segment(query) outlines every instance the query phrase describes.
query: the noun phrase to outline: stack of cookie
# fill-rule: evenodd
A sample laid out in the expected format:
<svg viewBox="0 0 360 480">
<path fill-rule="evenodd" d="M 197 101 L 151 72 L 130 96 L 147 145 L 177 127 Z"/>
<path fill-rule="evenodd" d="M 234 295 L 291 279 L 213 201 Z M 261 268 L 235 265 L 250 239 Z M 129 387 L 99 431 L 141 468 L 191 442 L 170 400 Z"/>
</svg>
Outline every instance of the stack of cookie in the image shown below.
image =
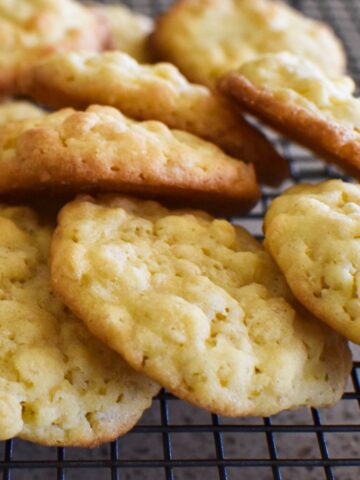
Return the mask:
<svg viewBox="0 0 360 480">
<path fill-rule="evenodd" d="M 360 101 L 353 97 L 354 84 L 342 74 L 346 63 L 341 45 L 329 28 L 302 16 L 285 5 L 267 0 L 180 0 L 155 23 L 120 6 L 84 6 L 71 0 L 13 0 L 0 7 L 0 94 L 5 98 L 0 108 L 0 260 L 0 439 L 18 437 L 49 445 L 93 446 L 113 439 L 131 429 L 161 387 L 201 408 L 227 416 L 267 415 L 302 406 L 326 407 L 341 399 L 351 367 L 351 354 L 344 336 L 360 343 L 360 245 L 360 192 L 357 186 L 335 181 L 317 186 L 299 186 L 274 201 L 265 220 L 265 248 L 246 231 L 221 218 L 251 210 L 259 198 L 259 183 L 278 186 L 289 174 L 287 161 L 276 151 L 267 138 L 242 116 L 243 108 L 356 175 L 359 171 Z M 25 96 L 43 106 L 9 99 L 10 95 Z M 37 213 L 30 205 L 35 196 L 39 205 Z M 55 213 L 60 202 L 62 208 L 57 220 Z M 160 58 L 173 63 L 151 63 Z"/>
</svg>

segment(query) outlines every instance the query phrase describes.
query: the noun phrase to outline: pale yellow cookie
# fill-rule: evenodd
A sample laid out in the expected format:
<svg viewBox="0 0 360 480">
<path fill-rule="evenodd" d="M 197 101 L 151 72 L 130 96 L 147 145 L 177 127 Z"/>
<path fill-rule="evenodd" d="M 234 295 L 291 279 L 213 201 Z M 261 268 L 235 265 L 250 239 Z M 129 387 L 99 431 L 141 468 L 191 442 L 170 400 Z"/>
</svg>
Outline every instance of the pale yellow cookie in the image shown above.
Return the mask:
<svg viewBox="0 0 360 480">
<path fill-rule="evenodd" d="M 107 196 L 99 198 L 81 197 L 66 206 L 61 212 L 51 251 L 51 267 L 53 286 L 70 308 L 80 316 L 92 332 L 124 357 L 135 369 L 148 375 L 179 397 L 208 410 L 227 416 L 256 415 L 270 415 L 280 411 L 305 405 L 320 406 L 330 405 L 340 399 L 351 367 L 351 355 L 344 339 L 306 313 L 298 310 L 282 275 L 271 258 L 254 238 L 243 229 L 194 210 L 168 210 L 157 203 L 116 196 Z"/>
<path fill-rule="evenodd" d="M 360 99 L 354 96 L 355 84 L 349 77 L 328 77 L 313 63 L 283 51 L 282 53 L 265 55 L 245 64 L 239 69 L 224 76 L 219 82 L 219 89 L 231 98 L 237 100 L 241 107 L 253 113 L 286 135 L 318 153 L 327 160 L 335 163 L 354 176 L 360 178 Z"/>
<path fill-rule="evenodd" d="M 129 119 L 112 107 L 91 106 L 85 112 L 64 109 L 39 119 L 13 122 L 0 129 L 0 193 L 32 192 L 41 190 L 62 193 L 94 190 L 99 191 L 131 191 L 141 194 L 174 198 L 185 201 L 197 202 L 232 212 L 247 210 L 255 204 L 259 196 L 259 191 L 252 165 L 248 165 L 225 155 L 218 147 L 183 131 L 171 130 L 158 121 L 138 122 Z"/>
<path fill-rule="evenodd" d="M 153 31 L 154 25 L 152 18 L 142 15 L 131 10 L 123 5 L 117 4 L 104 5 L 94 6 L 94 11 L 105 18 L 110 25 L 110 30 L 111 36 L 110 43 L 110 47 L 115 50 L 119 50 L 127 53 L 141 63 L 146 63 L 151 61 L 151 57 L 148 44 L 148 36 Z"/>
<path fill-rule="evenodd" d="M 42 109 L 31 103 L 30 102 L 10 100 L 0 104 L 0 126 L 5 125 L 10 122 L 32 118 L 40 118 L 45 116 L 46 112 Z"/>
<path fill-rule="evenodd" d="M 286 50 L 309 59 L 316 63 L 319 67 L 330 74 L 342 74 L 345 69 L 345 55 L 343 47 L 333 32 L 327 25 L 304 16 L 284 3 L 268 0 L 178 0 L 158 21 L 152 39 L 152 45 L 159 58 L 173 62 L 191 80 L 211 86 L 219 76 L 264 53 L 273 53 Z"/>
<path fill-rule="evenodd" d="M 266 237 L 265 245 L 283 272 L 295 296 L 320 319 L 354 342 L 360 344 L 360 186 L 342 182 L 341 180 L 332 180 L 315 185 L 299 185 L 288 190 L 281 196 L 274 200 L 266 216 L 264 228 Z"/>
<path fill-rule="evenodd" d="M 128 55 L 120 52 L 108 52 L 100 54 L 84 52 L 72 52 L 51 55 L 34 66 L 22 80 L 22 91 L 39 101 L 55 108 L 70 106 L 78 108 L 84 108 L 92 104 L 112 105 L 131 118 L 139 120 L 158 120 L 170 127 L 190 132 L 218 145 L 227 153 L 247 162 L 253 163 L 259 179 L 270 184 L 279 184 L 288 174 L 288 165 L 261 133 L 247 123 L 240 113 L 225 100 L 205 87 L 189 83 L 173 65 L 164 63 L 152 65 L 141 65 Z"/>
<path fill-rule="evenodd" d="M 47 259 L 53 228 L 40 224 L 32 209 L 0 205 L 0 439 L 3 440 L 17 436 L 30 441 L 48 445 L 91 446 L 112 440 L 132 428 L 145 409 L 150 406 L 152 398 L 159 388 L 155 383 L 132 370 L 119 356 L 91 335 L 81 322 L 71 314 L 51 290 Z"/>
<path fill-rule="evenodd" d="M 34 62 L 53 51 L 80 49 L 99 50 L 108 42 L 108 28 L 101 19 L 88 9 L 73 0 L 9 0 L 0 2 L 0 95 L 16 91 L 16 79 L 22 72 Z"/>
</svg>

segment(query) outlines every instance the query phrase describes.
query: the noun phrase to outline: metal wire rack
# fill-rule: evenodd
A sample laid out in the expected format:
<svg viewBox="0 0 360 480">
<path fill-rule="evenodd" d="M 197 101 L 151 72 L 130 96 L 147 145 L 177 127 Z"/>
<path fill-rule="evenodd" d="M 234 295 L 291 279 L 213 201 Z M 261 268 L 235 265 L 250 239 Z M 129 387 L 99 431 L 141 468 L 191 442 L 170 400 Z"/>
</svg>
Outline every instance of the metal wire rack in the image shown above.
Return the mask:
<svg viewBox="0 0 360 480">
<path fill-rule="evenodd" d="M 0 445 L 0 467 L 3 480 L 38 480 L 45 479 L 74 480 L 82 478 L 89 480 L 109 479 L 114 480 L 218 480 L 320 480 L 356 480 L 360 478 L 360 425 L 359 421 L 360 389 L 359 373 L 360 361 L 355 361 L 346 392 L 342 400 L 336 407 L 320 411 L 315 409 L 281 413 L 273 418 L 226 419 L 195 408 L 178 400 L 166 392 L 161 392 L 150 409 L 132 432 L 112 443 L 93 450 L 54 448 L 41 447 L 17 440 L 4 442 Z M 294 0 L 289 2 L 310 16 L 322 19 L 330 23 L 342 40 L 347 50 L 350 72 L 359 85 L 360 72 L 360 0 Z M 269 132 L 273 140 L 291 162 L 291 178 L 281 189 L 298 182 L 314 182 L 340 175 L 335 169 L 316 159 L 306 151 Z M 264 188 L 258 205 L 247 217 L 232 219 L 236 223 L 241 223 L 257 236 L 261 236 L 261 226 L 263 215 L 270 201 L 279 194 L 281 190 Z M 171 0 L 125 0 L 126 4 L 146 14 L 157 14 L 168 6 Z M 360 359 L 359 353 L 354 349 L 355 357 Z"/>
</svg>

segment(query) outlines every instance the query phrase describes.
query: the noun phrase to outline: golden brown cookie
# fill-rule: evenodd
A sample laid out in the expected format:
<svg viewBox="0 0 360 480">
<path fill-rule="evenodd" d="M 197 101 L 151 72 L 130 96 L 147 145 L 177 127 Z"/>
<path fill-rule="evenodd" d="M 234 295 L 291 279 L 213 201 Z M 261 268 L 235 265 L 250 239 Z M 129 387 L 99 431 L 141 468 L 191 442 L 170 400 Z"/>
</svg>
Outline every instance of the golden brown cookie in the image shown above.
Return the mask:
<svg viewBox="0 0 360 480">
<path fill-rule="evenodd" d="M 92 336 L 80 321 L 72 315 L 51 290 L 47 259 L 53 228 L 42 224 L 31 209 L 23 207 L 8 207 L 1 204 L 0 209 L 0 428 L 0 439 L 5 440 L 17 436 L 30 441 L 52 446 L 92 446 L 112 440 L 132 428 L 159 389 L 155 383 L 132 370 L 118 355 Z"/>
<path fill-rule="evenodd" d="M 151 18 L 133 11 L 123 5 L 117 4 L 104 4 L 94 7 L 94 11 L 99 15 L 103 16 L 110 25 L 110 31 L 111 35 L 110 42 L 110 47 L 115 50 L 119 50 L 127 53 L 141 63 L 146 63 L 151 62 L 151 57 L 148 44 L 148 36 L 153 30 L 154 26 L 154 22 Z"/>
<path fill-rule="evenodd" d="M 22 80 L 22 92 L 30 95 L 38 101 L 55 108 L 70 106 L 78 108 L 85 108 L 92 104 L 110 105 L 117 108 L 129 117 L 139 120 L 158 120 L 170 127 L 187 131 L 218 145 L 228 154 L 247 162 L 253 163 L 259 180 L 272 185 L 278 185 L 288 174 L 288 165 L 261 133 L 247 123 L 240 113 L 225 100 L 205 87 L 189 83 L 173 65 L 163 63 L 152 65 L 141 65 L 125 53 L 117 52 L 108 52 L 100 54 L 84 52 L 72 52 L 51 55 L 34 66 Z"/>
<path fill-rule="evenodd" d="M 322 73 L 314 64 L 288 53 L 267 55 L 245 64 L 237 71 L 225 75 L 219 82 L 220 90 L 239 103 L 242 108 L 251 112 L 284 134 L 314 151 L 327 160 L 336 164 L 354 176 L 360 178 L 360 99 L 353 97 L 354 83 L 349 77 L 339 77 L 331 78 Z"/>
<path fill-rule="evenodd" d="M 107 25 L 92 12 L 73 0 L 9 0 L 0 3 L 0 96 L 16 91 L 16 80 L 19 74 L 37 60 L 54 51 L 66 51 L 75 49 L 100 50 L 108 41 L 109 34 Z"/>
<path fill-rule="evenodd" d="M 259 193 L 253 167 L 225 155 L 218 147 L 183 131 L 171 130 L 158 121 L 138 122 L 129 119 L 112 107 L 91 106 L 85 112 L 66 109 L 48 115 L 42 119 L 13 122 L 0 129 L 0 193 L 11 193 L 43 190 L 60 193 L 95 190 L 100 191 L 130 191 L 145 195 L 162 196 L 188 201 L 204 203 L 209 207 L 235 212 L 249 209 L 256 203 Z"/>
<path fill-rule="evenodd" d="M 69 204 L 61 211 L 51 250 L 51 271 L 53 286 L 70 308 L 79 315 L 93 333 L 121 354 L 133 368 L 150 376 L 179 397 L 218 414 L 230 416 L 257 415 L 271 415 L 281 410 L 305 406 L 323 406 L 332 404 L 341 398 L 351 366 L 351 355 L 344 339 L 298 308 L 280 272 L 271 258 L 257 241 L 243 229 L 194 210 L 168 210 L 157 203 L 118 196 L 104 196 L 99 198 L 81 197 Z"/>
<path fill-rule="evenodd" d="M 320 319 L 337 331 L 356 343 L 360 342 L 360 187 L 336 179 L 315 185 L 299 185 L 288 190 L 282 195 L 274 200 L 266 216 L 264 228 L 266 237 L 265 245 L 283 272 L 292 291 L 301 302 Z"/>
<path fill-rule="evenodd" d="M 218 77 L 239 67 L 245 62 L 254 59 L 262 54 L 289 51 L 313 61 L 328 74 L 342 74 L 345 69 L 345 52 L 339 40 L 327 25 L 304 16 L 284 3 L 270 0 L 178 0 L 157 22 L 152 39 L 152 46 L 159 59 L 173 62 L 190 80 L 212 86 Z"/>
</svg>

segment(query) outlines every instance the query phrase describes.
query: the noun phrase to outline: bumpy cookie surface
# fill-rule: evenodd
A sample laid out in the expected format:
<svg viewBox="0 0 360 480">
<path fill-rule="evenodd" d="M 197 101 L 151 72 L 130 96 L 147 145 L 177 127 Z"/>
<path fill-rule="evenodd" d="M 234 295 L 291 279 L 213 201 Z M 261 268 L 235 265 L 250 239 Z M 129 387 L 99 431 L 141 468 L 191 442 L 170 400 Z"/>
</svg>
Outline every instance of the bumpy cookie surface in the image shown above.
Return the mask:
<svg viewBox="0 0 360 480">
<path fill-rule="evenodd" d="M 287 176 L 288 170 L 287 162 L 275 150 L 262 134 L 249 125 L 237 111 L 225 100 L 205 87 L 189 83 L 176 67 L 170 64 L 141 65 L 127 54 L 118 52 L 108 52 L 101 54 L 82 52 L 73 52 L 51 55 L 33 67 L 23 80 L 22 90 L 39 101 L 56 108 L 70 106 L 78 108 L 84 108 L 92 104 L 112 105 L 131 118 L 139 120 L 158 120 L 170 127 L 190 132 L 218 145 L 229 154 L 244 161 L 253 163 L 260 179 L 271 184 L 277 184 Z"/>
<path fill-rule="evenodd" d="M 5 125 L 10 122 L 32 118 L 39 118 L 43 117 L 46 113 L 44 110 L 29 102 L 23 101 L 12 101 L 10 100 L 0 104 L 0 125 Z"/>
<path fill-rule="evenodd" d="M 69 204 L 62 210 L 52 246 L 51 263 L 53 286 L 69 307 L 79 314 L 91 331 L 123 356 L 136 369 L 149 375 L 178 396 L 199 406 L 224 415 L 270 415 L 280 410 L 306 405 L 329 405 L 340 398 L 351 365 L 349 351 L 344 339 L 308 315 L 295 310 L 292 296 L 274 262 L 257 241 L 244 230 L 222 220 L 217 220 L 201 212 L 192 210 L 170 211 L 155 203 L 121 197 L 110 196 L 97 199 L 83 197 Z"/>
<path fill-rule="evenodd" d="M 72 0 L 9 0 L 0 3 L 0 94 L 8 93 L 16 90 L 15 82 L 19 74 L 36 60 L 54 51 L 81 49 L 100 50 L 108 40 L 108 33 L 107 28 L 99 18 L 79 3 Z"/>
<path fill-rule="evenodd" d="M 90 446 L 113 439 L 129 430 L 141 415 L 144 409 L 150 406 L 152 397 L 158 390 L 157 385 L 134 371 L 116 354 L 92 336 L 80 321 L 72 315 L 51 290 L 47 260 L 52 232 L 52 228 L 40 224 L 33 211 L 27 208 L 2 206 L 0 208 L 0 380 L 0 436 L 2 440 L 17 436 L 30 441 L 51 445 L 67 445 Z"/>
<path fill-rule="evenodd" d="M 360 177 L 360 99 L 353 96 L 355 88 L 354 82 L 348 77 L 328 77 L 315 64 L 283 51 L 282 53 L 265 55 L 245 64 L 239 69 L 224 76 L 219 82 L 219 88 L 230 97 L 235 98 L 244 109 L 248 110 L 292 138 L 317 152 L 326 159 L 337 164 L 355 176 Z"/>
<path fill-rule="evenodd" d="M 300 301 L 320 319 L 354 342 L 360 344 L 360 187 L 337 180 L 333 180 L 314 185 L 300 185 L 292 188 L 273 201 L 265 219 L 265 245 L 283 272 L 292 291 Z"/>
<path fill-rule="evenodd" d="M 151 58 L 148 45 L 148 36 L 153 31 L 154 23 L 151 18 L 132 11 L 123 5 L 117 5 L 97 5 L 94 9 L 99 15 L 104 16 L 109 23 L 111 36 L 110 45 L 114 50 L 119 50 L 127 53 L 137 60 L 142 63 L 150 62 Z"/>
<path fill-rule="evenodd" d="M 256 203 L 259 193 L 253 167 L 227 156 L 216 146 L 183 131 L 171 130 L 158 121 L 138 122 L 129 119 L 112 107 L 93 106 L 83 112 L 66 109 L 48 115 L 42 119 L 13 122 L 0 129 L 0 193 L 10 193 L 20 191 L 56 190 L 60 192 L 86 190 L 133 191 L 150 195 L 171 197 L 209 203 L 235 211 L 249 208 Z"/>
<path fill-rule="evenodd" d="M 305 17 L 285 4 L 268 0 L 179 0 L 169 11 L 159 19 L 153 38 L 153 45 L 160 58 L 171 61 L 191 80 L 212 86 L 219 76 L 264 53 L 288 51 L 312 60 L 325 71 L 331 74 L 342 74 L 345 67 L 345 54 L 339 41 L 327 25 Z"/>
</svg>

